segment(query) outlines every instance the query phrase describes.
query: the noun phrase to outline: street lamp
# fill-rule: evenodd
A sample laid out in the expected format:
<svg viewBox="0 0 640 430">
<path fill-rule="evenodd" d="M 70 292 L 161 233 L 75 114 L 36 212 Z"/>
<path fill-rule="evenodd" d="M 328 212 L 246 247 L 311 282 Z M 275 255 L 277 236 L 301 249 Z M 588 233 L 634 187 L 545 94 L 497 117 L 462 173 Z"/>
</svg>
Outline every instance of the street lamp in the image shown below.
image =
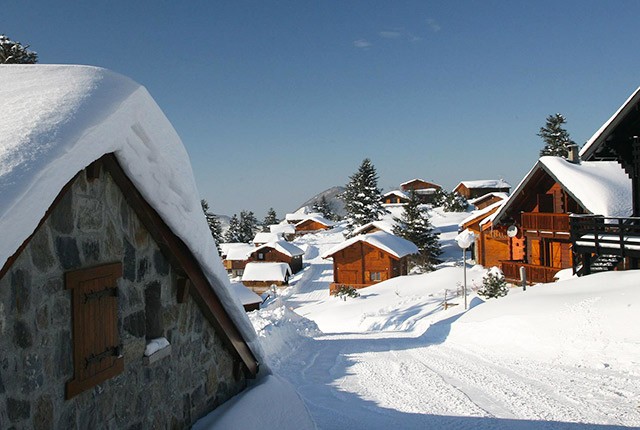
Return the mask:
<svg viewBox="0 0 640 430">
<path fill-rule="evenodd" d="M 466 250 L 474 243 L 475 239 L 475 234 L 468 229 L 466 229 L 457 235 L 455 239 L 458 245 L 463 251 L 463 261 L 462 259 L 463 267 L 464 280 L 463 289 L 465 307 L 465 311 L 467 308 L 467 294 L 466 267 Z"/>
</svg>

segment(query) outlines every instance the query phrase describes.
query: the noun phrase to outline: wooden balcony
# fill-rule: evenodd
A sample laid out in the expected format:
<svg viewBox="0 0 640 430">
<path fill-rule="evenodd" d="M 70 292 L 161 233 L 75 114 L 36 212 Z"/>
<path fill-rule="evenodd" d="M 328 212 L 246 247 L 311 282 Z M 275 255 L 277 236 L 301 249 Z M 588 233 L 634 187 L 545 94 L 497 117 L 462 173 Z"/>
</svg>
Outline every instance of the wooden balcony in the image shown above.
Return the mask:
<svg viewBox="0 0 640 430">
<path fill-rule="evenodd" d="M 570 234 L 569 215 L 562 213 L 529 213 L 523 212 L 521 215 L 521 224 L 524 232 L 533 232 L 539 236 L 550 237 L 558 237 L 568 239 Z"/>
<path fill-rule="evenodd" d="M 596 255 L 614 255 L 622 257 L 640 258 L 640 218 L 636 217 L 607 217 L 590 215 L 570 216 L 571 228 L 571 239 L 574 252 L 583 254 L 592 253 Z"/>
<path fill-rule="evenodd" d="M 520 267 L 524 267 L 528 284 L 545 283 L 554 282 L 554 277 L 556 273 L 563 269 L 524 263 L 521 261 L 510 261 L 500 261 L 501 269 L 507 282 L 516 283 L 520 283 Z"/>
</svg>

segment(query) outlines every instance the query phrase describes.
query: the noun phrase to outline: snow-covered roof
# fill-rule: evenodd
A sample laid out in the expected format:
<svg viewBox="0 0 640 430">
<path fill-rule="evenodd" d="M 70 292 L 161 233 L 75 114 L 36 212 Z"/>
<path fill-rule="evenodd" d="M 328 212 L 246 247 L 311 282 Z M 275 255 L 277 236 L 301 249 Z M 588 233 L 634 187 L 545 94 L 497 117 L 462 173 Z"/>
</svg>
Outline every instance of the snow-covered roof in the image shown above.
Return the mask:
<svg viewBox="0 0 640 430">
<path fill-rule="evenodd" d="M 393 190 L 384 194 L 383 197 L 385 197 L 394 195 L 401 198 L 409 200 L 407 199 L 411 198 L 404 192 L 399 190 Z"/>
<path fill-rule="evenodd" d="M 294 234 L 295 232 L 295 226 L 292 224 L 287 223 L 283 223 L 281 224 L 274 224 L 269 226 L 270 231 L 271 233 L 282 234 Z"/>
<path fill-rule="evenodd" d="M 251 250 L 250 253 L 256 252 L 262 249 L 268 248 L 272 248 L 281 253 L 291 257 L 303 255 L 304 251 L 295 245 L 289 242 L 282 240 L 274 242 L 269 242 L 263 245 L 258 247 Z"/>
<path fill-rule="evenodd" d="M 587 159 L 594 153 L 595 153 L 602 142 L 619 123 L 640 101 L 640 88 L 637 88 L 631 95 L 620 107 L 594 134 L 586 143 L 579 152 L 581 158 Z"/>
<path fill-rule="evenodd" d="M 221 244 L 221 248 L 226 260 L 233 261 L 242 261 L 247 260 L 247 256 L 253 251 L 255 250 L 255 247 L 249 244 L 243 243 L 230 243 L 228 244 Z"/>
<path fill-rule="evenodd" d="M 244 285 L 240 283 L 232 283 L 231 285 L 234 293 L 243 305 L 249 305 L 258 303 L 262 303 L 262 298 L 252 290 L 248 288 Z"/>
<path fill-rule="evenodd" d="M 512 186 L 508 183 L 502 179 L 493 180 L 495 179 L 488 180 L 468 180 L 462 181 L 453 189 L 456 189 L 462 185 L 469 189 L 495 188 L 501 189 L 502 188 L 509 188 Z"/>
<path fill-rule="evenodd" d="M 465 225 L 475 221 L 486 216 L 496 210 L 505 203 L 505 200 L 500 200 L 480 210 L 476 210 L 472 212 L 469 216 L 459 223 L 459 227 L 464 227 Z"/>
<path fill-rule="evenodd" d="M 469 199 L 468 202 L 470 204 L 475 205 L 478 203 L 483 201 L 494 197 L 503 200 L 507 199 L 510 195 L 504 192 L 491 192 L 475 198 L 473 199 Z"/>
<path fill-rule="evenodd" d="M 400 184 L 400 187 L 402 187 L 409 184 L 413 182 L 422 182 L 438 186 L 438 187 L 442 187 L 440 185 L 435 183 L 418 178 L 415 178 L 408 181 L 404 182 Z"/>
<path fill-rule="evenodd" d="M 539 159 L 534 166 L 520 183 L 501 209 L 493 215 L 493 220 L 498 223 L 502 216 L 512 207 L 519 197 L 523 189 L 535 174 L 541 170 L 547 173 L 565 189 L 584 209 L 593 214 L 616 217 L 623 217 L 630 216 L 632 212 L 632 198 L 631 181 L 619 163 L 612 161 L 599 161 L 575 163 L 570 162 L 561 157 L 545 156 Z"/>
<path fill-rule="evenodd" d="M 145 88 L 128 78 L 104 69 L 85 66 L 53 65 L 11 65 L 0 67 L 0 196 L 0 265 L 4 264 L 34 231 L 60 191 L 77 173 L 105 154 L 113 153 L 127 176 L 175 235 L 183 241 L 194 256 L 222 304 L 256 355 L 262 355 L 256 335 L 240 303 L 234 295 L 204 217 L 188 154 L 175 130 Z"/>
<path fill-rule="evenodd" d="M 287 263 L 273 262 L 253 262 L 247 264 L 242 275 L 242 281 L 285 281 L 287 276 L 292 274 L 290 267 Z"/>
<path fill-rule="evenodd" d="M 322 214 L 317 215 L 313 215 L 307 216 L 303 219 L 294 225 L 298 226 L 306 222 L 312 221 L 315 222 L 319 223 L 328 227 L 332 227 L 335 223 L 323 217 Z"/>
<path fill-rule="evenodd" d="M 363 242 L 382 250 L 398 258 L 417 253 L 418 249 L 416 245 L 409 241 L 384 231 L 378 231 L 376 232 L 363 235 L 355 236 L 335 246 L 322 254 L 321 258 L 329 258 L 334 254 L 358 242 Z"/>
<path fill-rule="evenodd" d="M 294 212 L 285 214 L 285 220 L 288 222 L 295 222 L 306 218 L 310 216 L 322 216 L 322 214 L 317 212 L 313 212 L 313 210 L 308 206 L 303 206 Z"/>
<path fill-rule="evenodd" d="M 391 218 L 386 218 L 384 219 L 370 222 L 359 227 L 353 230 L 352 235 L 358 235 L 373 228 L 384 231 L 390 234 L 393 234 L 393 230 L 396 224 L 397 224 L 395 220 Z"/>
<path fill-rule="evenodd" d="M 261 244 L 269 242 L 275 242 L 280 240 L 284 238 L 283 237 L 282 234 L 278 233 L 266 232 L 260 232 L 255 235 L 255 236 L 252 242 L 255 244 Z"/>
</svg>

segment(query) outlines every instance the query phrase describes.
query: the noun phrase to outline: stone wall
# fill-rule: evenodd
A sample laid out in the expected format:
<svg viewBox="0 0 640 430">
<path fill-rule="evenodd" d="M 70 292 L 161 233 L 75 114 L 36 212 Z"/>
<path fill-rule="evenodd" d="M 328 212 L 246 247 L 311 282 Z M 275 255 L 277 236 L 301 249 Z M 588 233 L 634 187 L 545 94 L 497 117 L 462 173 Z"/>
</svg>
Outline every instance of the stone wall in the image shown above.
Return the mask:
<svg viewBox="0 0 640 430">
<path fill-rule="evenodd" d="M 67 192 L 0 282 L 0 428 L 70 429 L 75 428 L 184 428 L 245 387 L 244 376 L 234 376 L 234 358 L 191 297 L 183 304 L 177 303 L 177 285 L 175 271 L 125 200 L 120 189 L 108 174 L 103 172 L 98 179 L 88 182 L 82 172 L 74 181 L 71 191 Z M 118 321 L 125 366 L 123 373 L 65 401 L 65 385 L 74 375 L 73 358 L 71 292 L 64 287 L 64 272 L 119 261 L 123 263 L 123 276 L 118 282 Z M 171 343 L 169 356 L 149 364 L 143 359 L 149 320 L 155 321 L 153 330 L 161 332 Z M 145 308 L 145 291 L 160 292 L 161 318 L 146 318 L 152 315 Z"/>
</svg>

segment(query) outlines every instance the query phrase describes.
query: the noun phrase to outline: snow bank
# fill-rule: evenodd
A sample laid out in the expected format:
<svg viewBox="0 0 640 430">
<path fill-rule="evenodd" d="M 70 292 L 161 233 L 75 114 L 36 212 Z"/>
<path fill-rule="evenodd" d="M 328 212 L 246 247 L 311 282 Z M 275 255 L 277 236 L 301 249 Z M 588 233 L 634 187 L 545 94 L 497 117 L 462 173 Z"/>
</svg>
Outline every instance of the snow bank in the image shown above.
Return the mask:
<svg viewBox="0 0 640 430">
<path fill-rule="evenodd" d="M 279 376 L 268 375 L 253 386 L 236 396 L 219 407 L 215 411 L 196 422 L 192 428 L 196 430 L 225 430 L 232 429 L 255 430 L 275 429 L 282 430 L 304 430 L 316 428 L 306 406 L 292 385 Z"/>
<path fill-rule="evenodd" d="M 446 342 L 460 344 L 494 354 L 512 357 L 526 357 L 538 360 L 598 368 L 609 367 L 638 374 L 640 359 L 640 271 L 628 271 L 597 274 L 528 288 L 526 292 L 513 288 L 506 297 L 488 301 L 470 311 L 453 324 Z"/>
</svg>

